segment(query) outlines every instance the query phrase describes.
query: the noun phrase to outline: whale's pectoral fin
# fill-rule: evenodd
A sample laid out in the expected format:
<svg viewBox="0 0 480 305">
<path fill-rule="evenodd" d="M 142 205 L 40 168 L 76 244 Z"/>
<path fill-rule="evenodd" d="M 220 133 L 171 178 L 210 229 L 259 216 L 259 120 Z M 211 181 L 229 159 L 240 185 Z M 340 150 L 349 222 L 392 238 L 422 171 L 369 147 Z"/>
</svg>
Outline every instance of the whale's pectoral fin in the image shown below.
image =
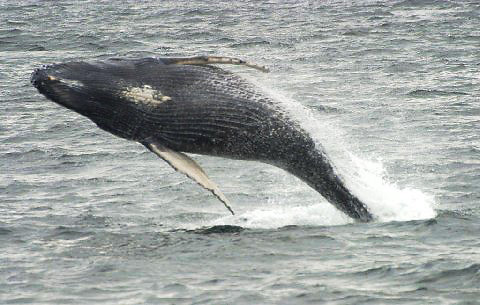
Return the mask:
<svg viewBox="0 0 480 305">
<path fill-rule="evenodd" d="M 148 149 L 156 154 L 170 165 L 176 170 L 184 174 L 206 189 L 210 191 L 221 201 L 222 201 L 226 208 L 234 215 L 233 211 L 229 205 L 229 201 L 214 182 L 210 180 L 210 179 L 204 171 L 195 161 L 185 154 L 170 149 L 154 141 L 142 142 Z"/>
<path fill-rule="evenodd" d="M 196 57 L 174 58 L 160 58 L 161 61 L 166 64 L 170 64 L 193 65 L 199 65 L 220 64 L 224 64 L 241 65 L 245 66 L 259 70 L 263 72 L 269 72 L 269 69 L 267 67 L 248 62 L 237 58 L 226 57 L 216 56 L 198 56 Z"/>
</svg>

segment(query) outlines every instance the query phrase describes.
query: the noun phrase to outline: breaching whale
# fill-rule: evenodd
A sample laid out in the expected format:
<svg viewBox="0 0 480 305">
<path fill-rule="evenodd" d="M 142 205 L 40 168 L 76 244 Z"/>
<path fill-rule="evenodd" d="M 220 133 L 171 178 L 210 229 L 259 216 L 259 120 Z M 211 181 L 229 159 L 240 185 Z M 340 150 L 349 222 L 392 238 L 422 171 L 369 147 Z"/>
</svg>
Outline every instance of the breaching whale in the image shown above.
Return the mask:
<svg viewBox="0 0 480 305">
<path fill-rule="evenodd" d="M 205 172 L 187 153 L 201 154 L 236 159 L 261 161 L 281 168 L 298 177 L 318 192 L 337 208 L 355 220 L 365 222 L 373 219 L 372 215 L 361 201 L 347 189 L 344 182 L 336 173 L 322 147 L 316 146 L 310 135 L 281 108 L 277 102 L 251 83 L 231 72 L 217 67 L 212 64 L 234 64 L 247 66 L 266 72 L 266 68 L 235 58 L 206 56 L 174 58 L 157 57 L 134 59 L 115 58 L 93 62 L 75 61 L 43 66 L 32 73 L 31 83 L 47 98 L 90 119 L 102 129 L 122 138 L 139 142 L 168 163 L 176 170 L 183 173 L 214 194 L 233 213 L 227 198 Z"/>
</svg>

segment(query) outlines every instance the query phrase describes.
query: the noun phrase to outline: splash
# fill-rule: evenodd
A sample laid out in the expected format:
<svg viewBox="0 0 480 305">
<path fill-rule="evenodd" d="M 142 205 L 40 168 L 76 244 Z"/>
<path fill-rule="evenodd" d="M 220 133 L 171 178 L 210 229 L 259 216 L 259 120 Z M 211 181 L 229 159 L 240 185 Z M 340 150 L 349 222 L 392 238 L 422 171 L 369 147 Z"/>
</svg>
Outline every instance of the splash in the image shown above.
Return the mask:
<svg viewBox="0 0 480 305">
<path fill-rule="evenodd" d="M 360 198 L 364 200 L 372 213 L 376 216 L 379 221 L 401 221 L 416 220 L 433 218 L 437 215 L 434 209 L 435 203 L 433 196 L 427 194 L 415 187 L 400 187 L 396 183 L 388 181 L 385 169 L 381 161 L 371 161 L 362 159 L 349 152 L 350 161 L 353 166 L 351 170 L 345 175 L 349 186 Z"/>
<path fill-rule="evenodd" d="M 288 206 L 288 202 L 279 202 L 270 208 L 264 208 L 248 211 L 237 216 L 228 216 L 203 224 L 207 226 L 224 225 L 234 225 L 249 228 L 273 229 L 283 227 L 290 225 L 309 226 L 323 226 L 344 225 L 354 221 L 340 212 L 335 210 L 329 203 L 325 202 L 307 206 Z"/>
<path fill-rule="evenodd" d="M 348 152 L 350 159 L 350 170 L 342 175 L 353 192 L 363 200 L 379 222 L 402 221 L 416 220 L 433 218 L 437 215 L 434 209 L 435 202 L 433 197 L 416 188 L 408 187 L 402 188 L 395 183 L 386 180 L 386 172 L 382 163 L 362 159 Z M 203 226 L 230 225 L 241 226 L 247 228 L 273 229 L 290 225 L 311 226 L 326 226 L 343 225 L 355 222 L 324 200 L 319 201 L 314 197 L 317 203 L 303 206 L 291 206 L 292 202 L 287 198 L 274 202 L 266 207 L 247 211 L 235 216 L 227 216 L 201 224 Z"/>
<path fill-rule="evenodd" d="M 381 161 L 364 160 L 347 151 L 345 155 L 351 160 L 343 160 L 342 175 L 345 179 L 349 188 L 366 203 L 378 222 L 403 221 L 427 219 L 433 218 L 437 215 L 434 209 L 435 202 L 433 197 L 416 188 L 410 187 L 401 187 L 386 178 L 386 172 Z M 315 196 L 310 197 L 316 203 L 306 202 L 302 205 L 292 206 L 292 199 L 286 193 L 283 199 L 277 198 L 263 207 L 242 212 L 235 216 L 227 216 L 194 225 L 200 227 L 204 226 L 229 225 L 240 226 L 245 228 L 268 229 L 274 229 L 290 225 L 309 226 L 332 226 L 353 223 L 353 220 L 336 209 L 328 202 Z M 344 171 L 345 167 L 349 168 L 348 172 Z"/>
</svg>

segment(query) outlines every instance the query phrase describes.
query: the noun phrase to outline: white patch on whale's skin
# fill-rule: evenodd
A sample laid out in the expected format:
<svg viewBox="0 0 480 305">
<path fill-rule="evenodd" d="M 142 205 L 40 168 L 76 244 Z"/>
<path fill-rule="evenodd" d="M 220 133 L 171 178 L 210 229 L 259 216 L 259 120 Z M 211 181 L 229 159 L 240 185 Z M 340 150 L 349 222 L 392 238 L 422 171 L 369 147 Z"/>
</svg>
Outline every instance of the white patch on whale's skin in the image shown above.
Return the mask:
<svg viewBox="0 0 480 305">
<path fill-rule="evenodd" d="M 82 82 L 77 80 L 68 79 L 64 78 L 60 78 L 52 76 L 48 76 L 47 79 L 50 81 L 60 82 L 70 87 L 80 88 L 84 86 Z"/>
<path fill-rule="evenodd" d="M 83 87 L 83 83 L 77 80 L 65 79 L 59 79 L 60 81 L 61 82 L 71 87 L 75 87 L 78 88 Z"/>
<path fill-rule="evenodd" d="M 132 87 L 128 88 L 122 92 L 124 97 L 129 99 L 138 104 L 145 104 L 153 106 L 160 104 L 167 101 L 172 99 L 168 96 L 163 95 L 159 90 L 153 89 L 150 85 L 145 85 L 141 87 Z"/>
</svg>

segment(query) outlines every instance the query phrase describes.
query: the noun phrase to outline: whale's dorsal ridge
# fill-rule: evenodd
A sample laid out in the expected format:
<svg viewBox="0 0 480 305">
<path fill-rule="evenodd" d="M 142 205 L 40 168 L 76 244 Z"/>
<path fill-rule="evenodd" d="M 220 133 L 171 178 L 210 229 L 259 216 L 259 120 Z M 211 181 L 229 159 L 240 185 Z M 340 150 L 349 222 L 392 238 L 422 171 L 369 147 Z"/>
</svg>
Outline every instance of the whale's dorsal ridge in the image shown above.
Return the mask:
<svg viewBox="0 0 480 305">
<path fill-rule="evenodd" d="M 178 152 L 167 147 L 155 140 L 149 139 L 141 143 L 144 145 L 151 151 L 167 162 L 171 166 L 177 171 L 182 173 L 196 182 L 200 185 L 214 194 L 234 216 L 234 213 L 230 206 L 229 201 L 216 184 L 212 181 L 201 167 L 191 158 L 182 152 Z"/>
<path fill-rule="evenodd" d="M 267 73 L 270 70 L 265 66 L 263 66 L 253 63 L 237 58 L 218 56 L 198 56 L 194 57 L 189 57 L 167 58 L 159 58 L 163 63 L 168 64 L 191 65 L 200 65 L 223 64 L 240 65 L 248 67 Z"/>
</svg>

